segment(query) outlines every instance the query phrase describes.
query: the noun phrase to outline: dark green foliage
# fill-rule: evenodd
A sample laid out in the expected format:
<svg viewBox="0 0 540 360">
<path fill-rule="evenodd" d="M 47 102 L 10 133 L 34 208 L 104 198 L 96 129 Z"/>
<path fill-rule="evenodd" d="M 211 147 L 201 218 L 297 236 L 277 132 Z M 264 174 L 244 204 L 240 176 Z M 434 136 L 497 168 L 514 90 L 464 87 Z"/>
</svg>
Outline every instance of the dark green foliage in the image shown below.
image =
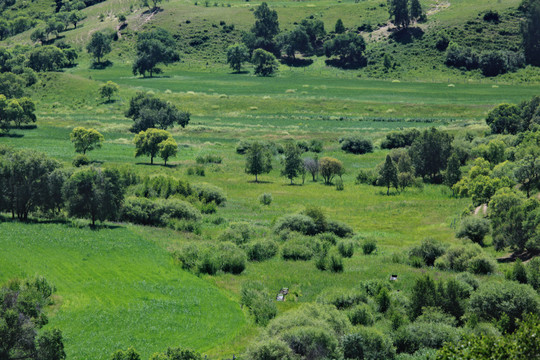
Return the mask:
<svg viewBox="0 0 540 360">
<path fill-rule="evenodd" d="M 261 76 L 265 77 L 273 75 L 278 69 L 278 64 L 275 56 L 271 53 L 265 50 L 261 49 L 257 49 L 253 51 L 251 59 L 252 63 L 255 67 L 254 71 L 255 75 Z"/>
<path fill-rule="evenodd" d="M 446 313 L 452 315 L 457 322 L 461 322 L 462 317 L 466 311 L 467 301 L 471 294 L 475 289 L 466 282 L 451 278 L 445 282 L 440 282 L 437 289 L 439 298 L 438 306 Z"/>
<path fill-rule="evenodd" d="M 369 239 L 369 238 L 364 240 L 361 246 L 362 246 L 363 253 L 366 255 L 369 255 L 376 251 L 377 247 L 377 242 L 373 239 Z"/>
<path fill-rule="evenodd" d="M 112 354 L 111 359 L 112 360 L 141 360 L 139 353 L 132 347 L 131 347 L 124 351 L 122 350 L 118 350 Z"/>
<path fill-rule="evenodd" d="M 352 135 L 346 136 L 339 139 L 341 145 L 341 149 L 346 152 L 356 154 L 363 154 L 373 152 L 373 145 L 371 141 L 366 139 L 359 135 L 354 134 Z"/>
<path fill-rule="evenodd" d="M 364 53 L 366 46 L 364 38 L 360 35 L 353 32 L 347 32 L 349 33 L 339 34 L 334 38 L 325 42 L 324 45 L 324 52 L 327 58 L 337 56 L 342 66 L 360 67 L 366 63 L 366 59 Z"/>
<path fill-rule="evenodd" d="M 288 346 L 284 341 L 278 339 L 274 339 L 270 338 L 265 340 L 260 341 L 248 348 L 246 358 L 254 360 L 292 360 L 295 358 L 291 350 Z"/>
<path fill-rule="evenodd" d="M 293 184 L 293 179 L 298 176 L 299 176 L 303 168 L 303 162 L 301 158 L 301 151 L 296 144 L 292 143 L 287 143 L 285 147 L 284 157 L 282 160 L 283 167 L 281 171 L 281 175 L 291 180 L 290 181 L 291 185 Z"/>
<path fill-rule="evenodd" d="M 112 41 L 111 37 L 103 32 L 94 32 L 89 42 L 86 47 L 86 50 L 96 59 L 97 63 L 101 63 L 102 58 L 107 54 L 111 52 L 112 48 L 111 47 L 111 41 Z"/>
<path fill-rule="evenodd" d="M 529 261 L 526 268 L 527 272 L 527 283 L 532 286 L 535 290 L 540 291 L 540 257 L 535 257 Z"/>
<path fill-rule="evenodd" d="M 255 175 L 255 182 L 258 182 L 258 175 L 265 173 L 269 173 L 272 169 L 271 155 L 270 151 L 266 148 L 259 142 L 253 142 L 246 152 L 246 163 L 245 172 L 252 175 Z"/>
<path fill-rule="evenodd" d="M 56 160 L 50 159 L 44 154 L 29 150 L 21 150 L 17 151 L 8 151 L 2 156 L 0 155 L 0 210 L 11 212 L 13 218 L 24 220 L 28 219 L 28 214 L 40 208 L 46 208 L 48 203 L 47 197 L 49 190 L 47 181 L 49 177 L 60 165 Z"/>
<path fill-rule="evenodd" d="M 377 183 L 378 175 L 375 171 L 371 170 L 365 170 L 361 169 L 361 171 L 360 169 L 356 178 L 356 183 L 359 184 L 363 184 L 375 186 Z"/>
<path fill-rule="evenodd" d="M 410 16 L 411 20 L 419 20 L 424 16 L 422 8 L 419 0 L 410 0 Z"/>
<path fill-rule="evenodd" d="M 259 202 L 263 205 L 268 206 L 272 203 L 273 199 L 272 194 L 268 193 L 264 193 L 259 196 Z"/>
<path fill-rule="evenodd" d="M 193 350 L 180 348 L 169 348 L 163 353 L 156 353 L 151 356 L 149 360 L 202 360 L 202 356 L 197 352 Z M 153 1 L 156 2 L 156 0 Z"/>
<path fill-rule="evenodd" d="M 286 215 L 280 218 L 277 222 L 274 228 L 275 232 L 279 233 L 284 230 L 288 230 L 298 232 L 305 235 L 312 235 L 316 234 L 316 225 L 313 219 L 307 215 L 296 214 L 292 215 Z"/>
<path fill-rule="evenodd" d="M 515 320 L 522 319 L 528 314 L 537 314 L 540 310 L 537 294 L 530 286 L 511 282 L 506 282 L 502 283 L 485 283 L 475 292 L 471 296 L 469 304 L 469 311 L 480 319 L 490 321 L 497 321 L 506 316 L 508 320 L 504 327 L 504 331 L 514 331 L 517 325 Z"/>
<path fill-rule="evenodd" d="M 526 12 L 526 18 L 522 25 L 521 30 L 525 55 L 527 62 L 528 63 L 535 66 L 540 66 L 540 2 L 536 1 L 532 1 Z"/>
<path fill-rule="evenodd" d="M 458 271 L 470 271 L 471 260 L 479 256 L 483 257 L 481 247 L 477 244 L 473 245 L 461 245 L 453 246 L 447 249 L 444 255 L 438 258 L 435 263 L 435 266 L 440 269 Z"/>
<path fill-rule="evenodd" d="M 527 273 L 525 268 L 521 260 L 517 259 L 514 264 L 511 275 L 512 280 L 516 281 L 522 284 L 527 284 Z"/>
<path fill-rule="evenodd" d="M 120 216 L 122 220 L 138 224 L 144 225 L 163 226 L 167 224 L 170 219 L 187 220 L 197 221 L 201 219 L 201 215 L 199 211 L 190 204 L 184 201 L 176 199 L 163 199 L 153 200 L 145 198 L 129 197 L 124 202 Z"/>
<path fill-rule="evenodd" d="M 341 34 L 345 32 L 346 30 L 344 25 L 341 19 L 338 19 L 336 22 L 334 29 L 334 32 L 337 34 Z"/>
<path fill-rule="evenodd" d="M 250 57 L 249 56 L 249 51 L 245 45 L 241 44 L 235 44 L 228 47 L 227 52 L 227 61 L 232 69 L 236 72 L 240 72 L 242 67 L 242 63 L 249 61 Z"/>
<path fill-rule="evenodd" d="M 523 125 L 521 117 L 521 112 L 518 106 L 509 104 L 501 104 L 489 112 L 486 121 L 487 125 L 491 128 L 492 132 L 500 134 L 505 133 L 515 134 L 523 129 Z"/>
<path fill-rule="evenodd" d="M 371 307 L 367 304 L 359 304 L 350 309 L 348 313 L 349 320 L 350 320 L 352 325 L 372 326 L 374 322 L 374 317 L 372 313 Z"/>
<path fill-rule="evenodd" d="M 287 241 L 282 248 L 282 255 L 283 259 L 288 260 L 310 260 L 320 249 L 320 243 L 315 239 L 307 237 L 297 237 Z"/>
<path fill-rule="evenodd" d="M 299 52 L 303 54 L 308 54 L 312 53 L 313 49 L 311 45 L 310 40 L 305 28 L 302 26 L 298 26 L 290 32 L 283 33 L 278 36 L 277 41 L 279 48 L 289 57 L 295 59 L 295 53 Z"/>
<path fill-rule="evenodd" d="M 130 129 L 131 132 L 136 133 L 152 128 L 158 128 L 164 130 L 177 124 L 184 128 L 189 122 L 191 113 L 179 110 L 176 106 L 146 93 L 140 92 L 130 100 L 130 108 L 126 111 L 125 116 L 132 119 L 134 123 Z"/>
<path fill-rule="evenodd" d="M 264 326 L 277 315 L 277 309 L 272 297 L 268 295 L 268 291 L 261 282 L 247 282 L 242 286 L 241 293 L 241 303 L 247 307 L 255 318 L 255 322 L 260 325 Z"/>
<path fill-rule="evenodd" d="M 438 305 L 439 301 L 436 285 L 433 279 L 428 275 L 426 275 L 416 280 L 413 289 L 411 296 L 411 311 L 410 315 L 412 319 L 414 319 L 421 315 L 424 307 L 433 307 Z"/>
<path fill-rule="evenodd" d="M 328 219 L 327 224 L 326 232 L 329 232 L 334 234 L 339 237 L 343 238 L 347 237 L 352 236 L 354 232 L 352 228 L 348 225 L 342 222 L 337 221 L 333 220 L 329 220 Z"/>
<path fill-rule="evenodd" d="M 347 258 L 351 258 L 354 254 L 355 243 L 353 241 L 349 240 L 342 240 L 337 244 L 337 248 L 339 252 L 343 257 Z"/>
<path fill-rule="evenodd" d="M 490 274 L 495 272 L 496 268 L 496 263 L 489 257 L 485 255 L 479 255 L 474 257 L 469 260 L 467 270 L 474 274 Z"/>
<path fill-rule="evenodd" d="M 437 50 L 441 51 L 445 51 L 448 47 L 450 43 L 450 39 L 447 33 L 443 30 L 441 31 L 439 31 L 437 35 L 436 46 Z"/>
<path fill-rule="evenodd" d="M 342 338 L 343 354 L 345 359 L 359 359 L 372 360 L 385 359 L 390 360 L 395 358 L 395 350 L 389 337 L 385 336 L 375 329 L 367 328 L 361 328 L 358 332 L 346 335 Z"/>
<path fill-rule="evenodd" d="M 28 66 L 32 69 L 37 72 L 48 71 L 58 71 L 67 65 L 67 60 L 64 53 L 61 49 L 54 46 L 50 45 L 35 47 L 28 55 Z"/>
<path fill-rule="evenodd" d="M 332 272 L 339 273 L 344 271 L 344 266 L 342 257 L 339 253 L 333 252 L 329 254 L 328 263 L 329 261 L 329 268 Z"/>
<path fill-rule="evenodd" d="M 66 358 L 63 344 L 62 333 L 56 328 L 45 330 L 39 337 L 36 332 L 45 325 L 48 321 L 43 308 L 51 303 L 50 297 L 55 290 L 42 276 L 22 281 L 17 279 L 12 280 L 0 288 L 0 358 L 8 360 L 25 359 L 48 360 L 62 360 Z"/>
<path fill-rule="evenodd" d="M 490 231 L 490 225 L 489 220 L 480 217 L 474 216 L 470 216 L 463 219 L 457 232 L 456 233 L 457 238 L 467 238 L 476 243 L 482 246 L 484 238 Z"/>
<path fill-rule="evenodd" d="M 403 352 L 412 354 L 422 348 L 432 348 L 436 349 L 441 348 L 446 342 L 455 343 L 460 340 L 461 334 L 458 328 L 445 324 L 420 322 L 415 322 L 398 329 L 396 336 L 395 343 L 398 353 Z"/>
<path fill-rule="evenodd" d="M 151 78 L 154 73 L 160 73 L 161 69 L 157 68 L 157 65 L 162 64 L 167 65 L 179 61 L 179 54 L 175 51 L 176 44 L 171 34 L 166 30 L 162 28 L 158 28 L 151 31 L 139 33 L 137 39 L 136 48 L 137 56 L 133 64 L 132 69 L 134 75 L 140 74 L 145 78 L 148 72 Z"/>
<path fill-rule="evenodd" d="M 375 299 L 377 306 L 378 310 L 380 313 L 384 313 L 389 309 L 391 305 L 391 301 L 389 292 L 387 288 L 383 287 L 376 296 Z"/>
<path fill-rule="evenodd" d="M 397 169 L 390 155 L 387 155 L 385 162 L 380 169 L 379 176 L 377 181 L 378 185 L 382 186 L 387 187 L 387 195 L 389 195 L 389 190 L 391 186 L 392 186 L 398 189 L 398 176 Z"/>
<path fill-rule="evenodd" d="M 25 88 L 24 80 L 21 76 L 14 74 L 10 72 L 0 73 L 0 94 L 4 95 L 7 99 L 23 97 L 24 93 L 24 86 Z"/>
<path fill-rule="evenodd" d="M 453 137 L 449 134 L 438 130 L 434 128 L 422 131 L 422 133 L 414 141 L 409 150 L 410 155 L 417 175 L 423 178 L 429 177 L 432 181 L 436 181 L 441 171 L 447 167 L 448 158 L 451 154 Z"/>
<path fill-rule="evenodd" d="M 220 234 L 219 239 L 221 241 L 225 241 L 232 242 L 238 245 L 244 244 L 248 242 L 254 236 L 254 232 L 250 224 L 245 222 L 240 222 L 238 223 L 234 223 L 230 225 L 230 227 L 225 230 Z"/>
<path fill-rule="evenodd" d="M 349 309 L 350 308 L 361 303 L 366 303 L 368 299 L 365 291 L 358 289 L 343 289 L 338 288 L 336 289 L 331 289 L 321 293 L 317 299 L 318 303 L 326 304 L 330 304 L 334 306 L 339 310 Z"/>
<path fill-rule="evenodd" d="M 388 10 L 393 23 L 399 28 L 406 28 L 410 23 L 411 19 L 409 11 L 408 0 L 388 0 Z"/>
<path fill-rule="evenodd" d="M 222 206 L 226 203 L 226 198 L 225 194 L 222 189 L 216 186 L 209 184 L 204 183 L 200 184 L 196 184 L 192 186 L 193 192 L 198 198 L 201 202 L 208 203 L 214 202 L 217 206 Z"/>
<path fill-rule="evenodd" d="M 253 12 L 256 19 L 255 23 L 251 30 L 251 38 L 245 42 L 248 48 L 252 51 L 258 48 L 262 49 L 271 53 L 276 53 L 275 44 L 272 39 L 280 32 L 277 12 L 269 8 L 267 3 L 264 2 Z"/>
<path fill-rule="evenodd" d="M 320 233 L 325 232 L 328 226 L 328 222 L 324 213 L 321 208 L 314 206 L 308 206 L 303 212 L 303 214 L 312 218 L 315 224 L 315 233 Z"/>
<path fill-rule="evenodd" d="M 309 39 L 312 48 L 316 53 L 322 46 L 322 41 L 326 35 L 326 31 L 324 27 L 324 22 L 319 19 L 304 19 L 300 24 L 305 29 Z"/>
<path fill-rule="evenodd" d="M 385 139 L 381 142 L 381 149 L 389 149 L 405 147 L 412 145 L 414 141 L 421 133 L 416 129 L 411 129 L 409 130 L 395 131 L 387 134 Z"/>
<path fill-rule="evenodd" d="M 452 152 L 452 154 L 449 158 L 447 164 L 446 170 L 444 173 L 444 184 L 452 188 L 454 194 L 453 186 L 461 179 L 461 175 L 459 155 L 455 152 Z"/>
<path fill-rule="evenodd" d="M 246 252 L 249 260 L 252 261 L 263 261 L 269 259 L 273 257 L 277 254 L 279 248 L 277 243 L 272 240 L 260 240 L 248 244 L 246 248 Z"/>
<path fill-rule="evenodd" d="M 193 192 L 189 183 L 183 180 L 177 179 L 173 177 L 161 175 L 156 175 L 158 176 L 145 177 L 140 184 L 133 189 L 133 193 L 139 197 L 154 198 L 159 197 L 164 199 L 177 195 L 184 197 L 190 196 Z"/>
</svg>

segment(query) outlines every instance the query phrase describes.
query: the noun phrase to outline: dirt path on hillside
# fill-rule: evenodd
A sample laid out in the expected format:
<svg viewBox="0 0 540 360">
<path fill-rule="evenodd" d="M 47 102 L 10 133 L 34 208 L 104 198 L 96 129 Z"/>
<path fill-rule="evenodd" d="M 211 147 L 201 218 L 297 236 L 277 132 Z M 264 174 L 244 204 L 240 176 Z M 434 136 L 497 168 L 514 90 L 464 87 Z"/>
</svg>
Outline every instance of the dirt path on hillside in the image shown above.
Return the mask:
<svg viewBox="0 0 540 360">
<path fill-rule="evenodd" d="M 364 37 L 369 39 L 372 41 L 378 41 L 382 39 L 387 38 L 391 35 L 392 31 L 395 27 L 389 19 L 386 25 L 370 33 L 366 32 L 361 33 Z M 438 0 L 434 7 L 430 9 L 426 12 L 426 16 L 430 16 L 439 12 L 449 7 L 451 2 L 446 1 Z M 421 28 L 425 28 L 425 24 L 419 24 L 416 22 L 411 22 L 410 27 L 417 26 Z"/>
</svg>

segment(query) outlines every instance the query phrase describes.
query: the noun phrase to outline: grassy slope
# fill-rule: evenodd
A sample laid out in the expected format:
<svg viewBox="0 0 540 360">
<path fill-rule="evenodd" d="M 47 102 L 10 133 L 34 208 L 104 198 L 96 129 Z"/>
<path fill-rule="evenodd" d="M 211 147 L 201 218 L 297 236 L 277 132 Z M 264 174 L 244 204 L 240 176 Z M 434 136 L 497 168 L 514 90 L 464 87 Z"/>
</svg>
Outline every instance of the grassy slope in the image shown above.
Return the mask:
<svg viewBox="0 0 540 360">
<path fill-rule="evenodd" d="M 23 277 L 38 274 L 43 275 L 57 287 L 53 312 L 50 317 L 50 325 L 62 329 L 65 339 L 67 356 L 71 359 L 107 359 L 114 350 L 133 345 L 146 358 L 154 352 L 162 351 L 169 346 L 181 345 L 205 351 L 232 339 L 245 326 L 245 319 L 238 305 L 213 286 L 181 270 L 174 264 L 165 250 L 133 233 L 129 228 L 102 229 L 98 231 L 76 228 L 58 224 L 34 224 L 0 223 L 0 246 L 2 250 L 0 254 L 0 282 L 15 276 Z"/>
</svg>

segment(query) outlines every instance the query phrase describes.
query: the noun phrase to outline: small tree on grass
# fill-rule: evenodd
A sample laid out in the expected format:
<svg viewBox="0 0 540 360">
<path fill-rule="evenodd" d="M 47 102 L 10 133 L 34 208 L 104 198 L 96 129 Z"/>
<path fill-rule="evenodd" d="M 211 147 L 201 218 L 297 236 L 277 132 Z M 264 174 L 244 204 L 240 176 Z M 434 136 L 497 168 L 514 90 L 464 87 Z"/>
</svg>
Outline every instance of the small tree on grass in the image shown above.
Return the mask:
<svg viewBox="0 0 540 360">
<path fill-rule="evenodd" d="M 341 161 L 337 159 L 330 157 L 324 157 L 320 159 L 319 165 L 320 173 L 323 178 L 325 184 L 330 185 L 333 179 L 336 175 L 341 176 L 344 172 L 344 167 Z"/>
<path fill-rule="evenodd" d="M 453 152 L 448 161 L 446 170 L 444 174 L 444 183 L 452 189 L 454 196 L 455 192 L 454 186 L 461 178 L 461 174 L 459 157 L 456 152 Z"/>
<path fill-rule="evenodd" d="M 255 67 L 255 72 L 254 70 L 255 75 L 266 77 L 272 75 L 276 72 L 278 68 L 278 64 L 276 58 L 273 54 L 262 49 L 256 49 L 253 53 L 251 61 Z"/>
<path fill-rule="evenodd" d="M 240 72 L 244 62 L 249 61 L 249 51 L 247 47 L 243 44 L 235 44 L 228 47 L 227 52 L 227 61 L 232 69 L 236 72 Z"/>
<path fill-rule="evenodd" d="M 259 142 L 254 142 L 247 151 L 246 156 L 246 166 L 245 170 L 247 174 L 255 175 L 255 182 L 258 182 L 258 175 L 261 174 L 270 172 L 272 168 L 271 159 L 271 155 L 270 151 L 266 148 Z"/>
<path fill-rule="evenodd" d="M 151 128 L 141 132 L 136 135 L 133 141 L 136 147 L 136 157 L 143 155 L 150 156 L 151 160 L 151 164 L 153 164 L 153 160 L 155 156 L 159 154 L 160 150 L 160 144 L 165 141 L 172 137 L 171 136 L 170 133 L 164 130 L 154 129 L 156 128 Z"/>
<path fill-rule="evenodd" d="M 467 238 L 476 243 L 483 246 L 483 241 L 485 236 L 490 232 L 490 225 L 489 220 L 474 216 L 464 218 L 462 221 L 460 227 L 455 235 L 459 238 Z"/>
<path fill-rule="evenodd" d="M 301 167 L 303 167 L 303 162 L 300 156 L 301 156 L 302 150 L 300 150 L 296 144 L 292 143 L 288 143 L 285 147 L 283 162 L 283 168 L 281 172 L 282 176 L 289 178 L 292 186 L 293 182 L 293 179 L 298 176 L 301 172 Z"/>
<path fill-rule="evenodd" d="M 93 33 L 89 43 L 88 43 L 86 48 L 88 52 L 95 58 L 98 64 L 101 63 L 102 57 L 111 52 L 111 38 L 102 32 Z"/>
<path fill-rule="evenodd" d="M 340 19 L 339 18 L 336 22 L 335 27 L 335 33 L 340 34 L 344 33 L 346 29 L 345 28 L 342 20 Z"/>
<path fill-rule="evenodd" d="M 383 186 L 387 187 L 387 195 L 389 195 L 389 190 L 392 185 L 398 190 L 398 178 L 397 169 L 390 155 L 387 155 L 385 162 L 380 171 L 379 176 L 378 183 Z"/>
<path fill-rule="evenodd" d="M 158 144 L 159 152 L 160 157 L 164 160 L 164 164 L 166 167 L 167 163 L 167 160 L 171 157 L 175 157 L 177 153 L 178 149 L 178 146 L 175 140 L 171 137 L 166 140 Z"/>
<path fill-rule="evenodd" d="M 111 81 L 109 81 L 106 83 L 101 85 L 99 89 L 99 93 L 102 98 L 107 99 L 107 102 L 111 102 L 111 97 L 120 90 L 117 84 Z"/>
<path fill-rule="evenodd" d="M 312 179 L 314 182 L 317 181 L 317 176 L 319 172 L 319 163 L 318 159 L 309 158 L 305 158 L 304 161 L 304 169 L 312 175 Z"/>
<path fill-rule="evenodd" d="M 81 127 L 77 127 L 73 129 L 70 135 L 71 142 L 74 143 L 76 153 L 86 154 L 86 152 L 97 148 L 101 148 L 104 139 L 103 135 L 94 129 L 88 129 Z"/>
</svg>

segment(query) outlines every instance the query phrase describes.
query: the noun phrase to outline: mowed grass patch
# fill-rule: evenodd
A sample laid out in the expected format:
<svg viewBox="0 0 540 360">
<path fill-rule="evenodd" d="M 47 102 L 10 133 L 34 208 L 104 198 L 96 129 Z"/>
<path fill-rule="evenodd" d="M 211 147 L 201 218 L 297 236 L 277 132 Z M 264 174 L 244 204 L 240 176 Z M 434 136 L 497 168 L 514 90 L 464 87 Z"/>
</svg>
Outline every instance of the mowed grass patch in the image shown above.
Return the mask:
<svg viewBox="0 0 540 360">
<path fill-rule="evenodd" d="M 245 318 L 239 306 L 224 293 L 208 283 L 180 269 L 164 249 L 152 242 L 146 240 L 124 227 L 94 230 L 87 228 L 77 228 L 62 224 L 25 224 L 6 222 L 0 224 L 0 282 L 10 278 L 43 275 L 57 287 L 55 308 L 50 314 L 50 325 L 60 328 L 64 334 L 67 356 L 71 359 L 108 359 L 116 349 L 134 346 L 146 359 L 154 352 L 165 350 L 168 346 L 182 346 L 204 351 L 224 343 L 232 341 L 245 325 Z"/>
</svg>

